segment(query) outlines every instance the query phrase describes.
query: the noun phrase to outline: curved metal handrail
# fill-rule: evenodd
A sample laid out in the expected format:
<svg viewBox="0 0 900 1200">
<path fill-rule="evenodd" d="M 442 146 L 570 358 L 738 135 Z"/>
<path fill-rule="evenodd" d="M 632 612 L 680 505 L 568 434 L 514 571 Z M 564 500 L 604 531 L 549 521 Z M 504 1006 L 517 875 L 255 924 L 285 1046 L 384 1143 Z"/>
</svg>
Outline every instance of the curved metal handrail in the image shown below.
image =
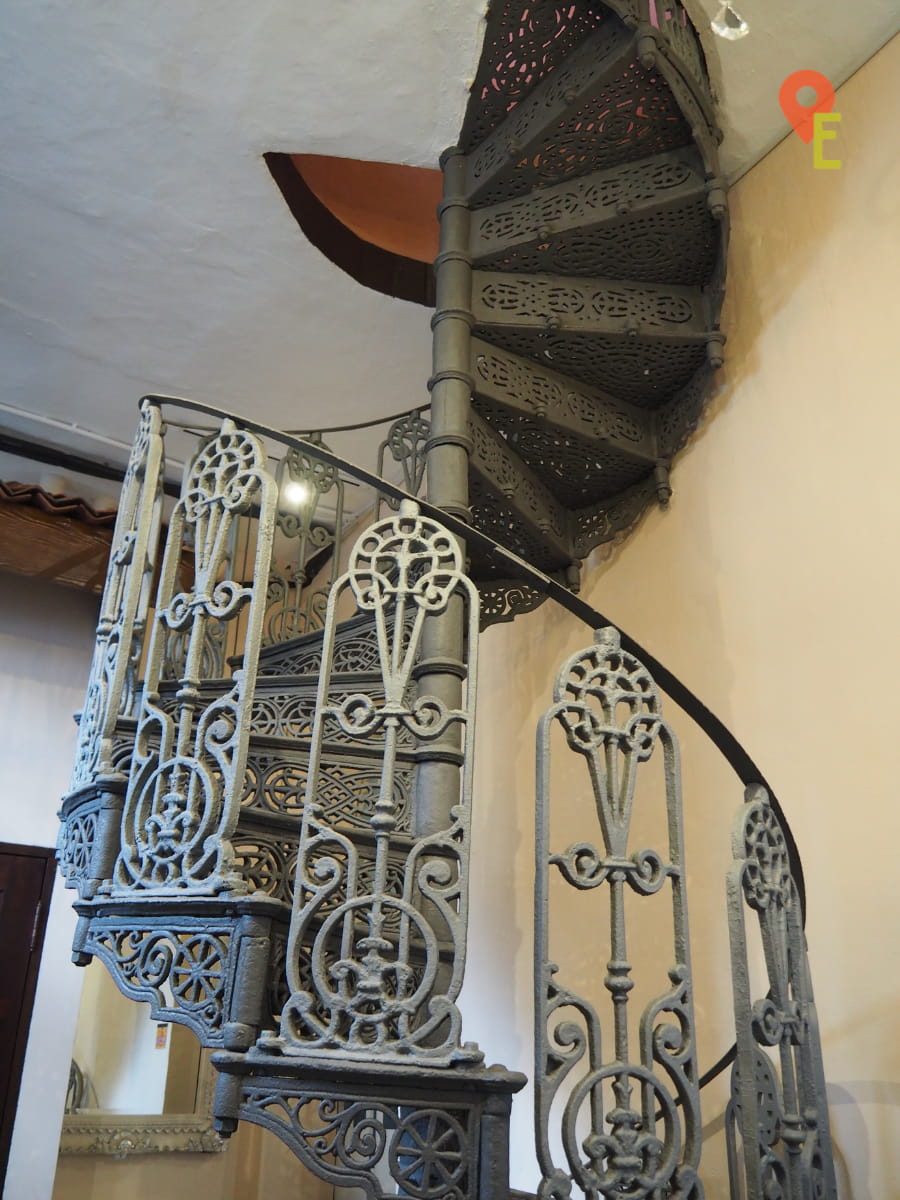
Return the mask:
<svg viewBox="0 0 900 1200">
<path fill-rule="evenodd" d="M 755 784 L 762 785 L 769 794 L 771 806 L 784 829 L 791 872 L 796 884 L 804 927 L 806 919 L 806 898 L 802 864 L 798 848 L 785 813 L 775 793 L 754 760 L 724 723 L 680 680 L 655 657 L 610 619 L 563 586 L 487 535 L 471 527 L 454 515 L 411 495 L 399 486 L 323 447 L 254 420 L 199 401 L 155 394 L 144 397 L 147 402 L 161 408 L 168 405 L 220 419 L 230 419 L 244 429 L 293 449 L 299 450 L 345 472 L 355 479 L 396 500 L 413 499 L 424 514 L 441 523 L 454 534 L 479 548 L 514 577 L 521 579 L 560 605 L 593 630 L 610 625 L 618 630 L 622 648 L 642 661 L 658 685 L 706 735 L 733 769 L 745 787 Z M 703 1087 L 719 1075 L 734 1059 L 737 1048 L 733 1045 L 702 1077 L 698 1084 Z"/>
</svg>

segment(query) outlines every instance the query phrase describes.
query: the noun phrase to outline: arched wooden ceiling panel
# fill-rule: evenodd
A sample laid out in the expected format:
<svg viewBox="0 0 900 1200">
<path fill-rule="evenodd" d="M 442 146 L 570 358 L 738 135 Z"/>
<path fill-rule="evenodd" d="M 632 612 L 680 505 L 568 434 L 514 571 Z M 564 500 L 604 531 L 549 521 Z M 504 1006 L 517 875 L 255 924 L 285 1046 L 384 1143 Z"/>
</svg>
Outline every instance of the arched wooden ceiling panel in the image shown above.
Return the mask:
<svg viewBox="0 0 900 1200">
<path fill-rule="evenodd" d="M 308 239 L 329 259 L 363 285 L 392 296 L 430 306 L 434 301 L 431 263 L 437 253 L 439 229 L 436 212 L 441 193 L 441 173 L 437 170 L 324 156 L 268 153 L 264 159 L 289 208 Z"/>
</svg>

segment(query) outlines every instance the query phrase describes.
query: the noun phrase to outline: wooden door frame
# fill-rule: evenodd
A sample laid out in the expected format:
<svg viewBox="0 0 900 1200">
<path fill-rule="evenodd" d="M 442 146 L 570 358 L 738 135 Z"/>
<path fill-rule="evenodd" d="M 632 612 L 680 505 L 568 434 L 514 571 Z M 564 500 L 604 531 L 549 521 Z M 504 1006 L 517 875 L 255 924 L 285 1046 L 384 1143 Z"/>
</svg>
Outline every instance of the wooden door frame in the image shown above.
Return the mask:
<svg viewBox="0 0 900 1200">
<path fill-rule="evenodd" d="M 20 1011 L 11 1066 L 9 1087 L 4 1106 L 0 1112 L 0 1190 L 5 1181 L 21 1083 L 45 935 L 56 871 L 55 848 L 16 844 L 0 841 L 0 853 L 24 857 L 32 857 L 44 860 L 44 874 L 40 894 L 40 906 L 25 978 L 22 1006 Z"/>
</svg>

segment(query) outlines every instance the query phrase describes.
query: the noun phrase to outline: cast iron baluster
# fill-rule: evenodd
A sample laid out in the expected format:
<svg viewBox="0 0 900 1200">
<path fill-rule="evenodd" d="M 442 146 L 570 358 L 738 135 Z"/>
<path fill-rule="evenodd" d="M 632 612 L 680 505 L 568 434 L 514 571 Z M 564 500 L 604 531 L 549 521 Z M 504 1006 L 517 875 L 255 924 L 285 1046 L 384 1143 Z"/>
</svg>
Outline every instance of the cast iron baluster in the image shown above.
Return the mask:
<svg viewBox="0 0 900 1200">
<path fill-rule="evenodd" d="M 590 1199 L 625 1194 L 638 1200 L 666 1197 L 699 1200 L 703 1191 L 696 1172 L 700 1156 L 700 1120 L 684 875 L 683 835 L 677 742 L 662 719 L 658 691 L 641 662 L 620 649 L 618 633 L 610 628 L 598 632 L 596 644 L 571 657 L 558 673 L 553 704 L 539 724 L 537 827 L 536 831 L 535 1012 L 536 1133 L 542 1180 L 539 1194 L 547 1200 L 570 1196 L 574 1184 Z M 608 885 L 610 906 L 609 956 L 604 984 L 613 1004 L 613 1058 L 603 1056 L 600 1018 L 594 1005 L 563 986 L 549 957 L 550 873 L 553 866 L 570 886 L 585 891 Z M 634 985 L 626 940 L 625 886 L 641 897 L 659 893 L 669 883 L 674 931 L 668 987 L 645 1007 L 638 1023 L 637 1055 L 630 1039 L 629 994 Z M 586 839 L 555 853 L 551 848 L 551 733 L 556 724 L 564 730 L 568 749 L 584 757 L 602 846 Z M 667 848 L 630 849 L 632 810 L 639 767 L 658 749 L 664 755 Z M 558 1165 L 551 1141 L 551 1108 L 565 1097 L 560 1132 L 566 1166 Z M 605 1090 L 612 1092 L 612 1108 L 605 1112 Z M 587 1137 L 581 1125 L 589 1120 Z"/>
<path fill-rule="evenodd" d="M 818 1023 L 810 978 L 797 888 L 791 873 L 784 831 L 763 786 L 748 787 L 745 804 L 736 815 L 733 838 L 734 864 L 729 872 L 727 885 L 737 1046 L 732 1101 L 729 1107 L 729 1155 L 733 1195 L 741 1195 L 734 1131 L 740 1130 L 748 1200 L 762 1200 L 774 1193 L 788 1200 L 835 1200 L 836 1191 Z M 755 909 L 767 974 L 768 995 L 754 1001 L 751 993 L 746 908 Z M 762 1047 L 778 1051 L 776 1064 Z"/>
</svg>

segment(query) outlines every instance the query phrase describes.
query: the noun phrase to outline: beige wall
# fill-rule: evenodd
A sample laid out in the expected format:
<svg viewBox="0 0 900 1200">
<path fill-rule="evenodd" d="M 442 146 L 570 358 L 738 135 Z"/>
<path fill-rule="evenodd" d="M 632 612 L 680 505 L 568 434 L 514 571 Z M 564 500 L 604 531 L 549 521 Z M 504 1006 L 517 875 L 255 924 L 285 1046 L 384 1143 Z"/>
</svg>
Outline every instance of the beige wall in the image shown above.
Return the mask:
<svg viewBox="0 0 900 1200">
<path fill-rule="evenodd" d="M 60 1158 L 52 1200 L 254 1200 L 258 1197 L 287 1198 L 291 1200 L 329 1200 L 332 1188 L 304 1172 L 291 1152 L 271 1133 L 243 1122 L 222 1154 L 175 1154 L 143 1157 L 121 1161 L 98 1157 Z"/>
<path fill-rule="evenodd" d="M 897 37 L 839 91 L 840 134 L 827 153 L 844 161 L 841 170 L 813 170 L 811 148 L 792 135 L 735 186 L 731 194 L 733 230 L 725 323 L 728 359 L 710 415 L 674 470 L 675 493 L 668 512 L 654 511 L 608 563 L 598 553 L 587 567 L 586 597 L 675 671 L 726 721 L 760 764 L 783 803 L 803 854 L 809 900 L 808 938 L 822 1028 L 833 1126 L 846 1198 L 876 1200 L 900 1194 L 900 1051 L 896 1031 L 900 969 L 897 880 L 900 680 L 900 561 L 896 549 L 900 514 L 898 342 L 900 338 L 900 160 L 897 130 L 900 41 Z M 545 608 L 486 634 L 483 648 L 473 907 L 491 915 L 475 923 L 465 997 L 465 1036 L 479 1038 L 489 1058 L 530 1071 L 529 984 L 534 723 L 549 698 L 555 666 L 586 638 L 570 621 Z M 703 1030 L 701 1065 L 709 1065 L 726 1045 L 724 1023 L 730 1001 L 722 902 L 731 815 L 741 799 L 741 787 L 694 738 L 672 704 L 667 710 L 683 735 L 694 953 Z M 517 1103 L 513 1176 L 520 1187 L 532 1186 L 528 1098 Z M 716 1097 L 706 1112 L 712 1135 L 709 1196 L 724 1195 Z M 567 952 L 588 951 L 591 927 L 570 929 Z"/>
</svg>

